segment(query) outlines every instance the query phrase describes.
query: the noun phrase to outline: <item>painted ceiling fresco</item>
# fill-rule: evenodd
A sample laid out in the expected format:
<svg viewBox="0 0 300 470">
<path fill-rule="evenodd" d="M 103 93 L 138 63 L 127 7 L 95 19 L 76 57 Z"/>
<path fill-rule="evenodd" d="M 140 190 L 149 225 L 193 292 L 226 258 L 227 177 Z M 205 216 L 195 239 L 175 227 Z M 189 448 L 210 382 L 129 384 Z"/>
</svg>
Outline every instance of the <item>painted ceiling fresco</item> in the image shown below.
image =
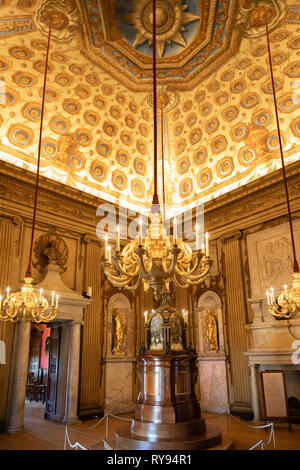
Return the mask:
<svg viewBox="0 0 300 470">
<path fill-rule="evenodd" d="M 83 191 L 142 212 L 147 211 L 151 205 L 153 188 L 153 120 L 152 65 L 152 0 L 0 0 L 0 158 L 35 172 L 36 168 L 48 26 L 52 17 L 52 30 L 43 133 L 41 174 Z M 264 18 L 269 20 L 273 64 L 285 162 L 289 164 L 299 158 L 300 120 L 299 116 L 300 90 L 300 4 L 295 1 L 263 0 L 239 2 L 232 0 L 157 0 L 158 48 L 157 52 L 159 113 L 158 124 L 160 175 L 164 161 L 166 180 L 166 201 L 170 209 L 179 211 L 216 197 L 273 171 L 281 166 L 269 67 Z M 161 132 L 163 136 L 163 156 L 161 149 Z"/>
</svg>

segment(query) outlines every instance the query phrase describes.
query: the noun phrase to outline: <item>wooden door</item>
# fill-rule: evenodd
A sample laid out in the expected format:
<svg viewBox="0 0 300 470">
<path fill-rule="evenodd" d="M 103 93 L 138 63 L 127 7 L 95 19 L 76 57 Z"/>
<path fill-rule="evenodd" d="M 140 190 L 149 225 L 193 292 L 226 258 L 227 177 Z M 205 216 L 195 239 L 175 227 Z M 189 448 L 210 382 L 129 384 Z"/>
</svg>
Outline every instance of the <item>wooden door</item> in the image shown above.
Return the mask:
<svg viewBox="0 0 300 470">
<path fill-rule="evenodd" d="M 51 329 L 49 345 L 49 358 L 48 375 L 47 390 L 46 405 L 45 418 L 55 420 L 57 394 L 58 378 L 59 356 L 60 346 L 61 330 L 61 326 L 58 324 L 51 324 Z"/>
</svg>

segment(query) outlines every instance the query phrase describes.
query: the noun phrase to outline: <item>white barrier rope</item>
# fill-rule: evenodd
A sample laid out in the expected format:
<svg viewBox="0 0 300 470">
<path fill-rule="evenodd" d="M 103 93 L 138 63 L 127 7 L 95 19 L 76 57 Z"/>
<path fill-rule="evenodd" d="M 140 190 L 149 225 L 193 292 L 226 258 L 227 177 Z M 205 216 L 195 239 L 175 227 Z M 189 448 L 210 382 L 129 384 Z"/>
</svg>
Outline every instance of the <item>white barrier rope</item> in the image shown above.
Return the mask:
<svg viewBox="0 0 300 470">
<path fill-rule="evenodd" d="M 260 445 L 262 450 L 269 445 L 273 437 L 273 446 L 275 450 L 276 448 L 275 433 L 274 428 L 274 424 L 272 423 L 262 426 L 253 426 L 243 423 L 232 415 L 230 411 L 210 417 L 206 418 L 205 420 L 213 419 L 217 418 L 221 416 L 228 416 L 235 420 L 241 424 L 243 424 L 247 427 L 253 429 L 262 429 L 271 428 L 270 433 L 269 440 L 266 442 L 262 439 L 249 449 L 247 450 L 253 450 Z M 89 431 L 93 429 L 99 425 L 106 417 L 106 439 L 108 438 L 109 428 L 108 430 L 109 417 L 125 421 L 133 421 L 133 418 L 125 418 L 111 414 L 106 412 L 104 416 L 94 425 L 89 428 L 85 429 L 77 428 L 70 426 L 71 429 L 83 431 Z M 77 442 L 72 445 L 69 438 L 68 430 L 68 426 L 66 425 L 64 450 L 66 450 L 66 439 L 70 447 L 77 450 L 79 448 L 82 450 L 89 450 Z M 113 450 L 105 440 L 103 439 L 104 448 L 108 450 Z"/>
<path fill-rule="evenodd" d="M 262 428 L 271 427 L 270 436 L 268 442 L 266 443 L 262 440 L 261 440 L 256 444 L 247 450 L 253 450 L 260 445 L 261 445 L 261 450 L 264 450 L 264 447 L 268 446 L 270 443 L 273 436 L 273 441 L 274 451 L 276 448 L 275 435 L 273 423 L 270 424 L 265 426 L 260 427 Z"/>
<path fill-rule="evenodd" d="M 270 435 L 268 442 L 266 443 L 262 440 L 261 440 L 256 444 L 247 450 L 252 450 L 261 445 L 262 450 L 264 450 L 264 447 L 268 446 L 270 443 L 273 436 L 273 445 L 275 450 L 276 448 L 275 433 L 274 428 L 274 424 L 272 423 L 262 426 L 254 426 L 248 425 L 244 423 L 236 418 L 229 412 L 224 412 L 226 413 L 219 414 L 212 417 L 205 418 L 205 420 L 213 419 L 218 417 L 227 415 L 241 424 L 242 424 L 249 428 L 254 429 L 260 429 L 271 428 Z"/>
<path fill-rule="evenodd" d="M 67 426 L 66 427 L 65 435 L 69 445 L 72 449 L 78 450 L 79 447 L 82 450 L 89 450 L 83 446 L 78 442 L 76 440 L 75 444 L 73 444 L 71 443 L 69 438 Z M 63 449 L 66 450 L 66 448 Z"/>
<path fill-rule="evenodd" d="M 109 430 L 108 427 L 108 421 L 110 416 L 116 419 L 118 419 L 126 421 L 131 421 L 132 423 L 133 419 L 131 418 L 125 418 L 111 414 L 106 412 L 102 418 L 94 425 L 88 428 L 84 429 L 75 427 L 70 425 L 69 427 L 74 430 L 85 431 L 89 431 L 95 428 L 106 418 L 106 440 L 108 437 Z M 65 430 L 65 439 L 64 450 L 66 450 L 66 441 L 68 441 L 69 446 L 78 450 L 78 446 L 79 447 L 83 450 L 89 450 L 85 448 L 82 445 L 77 442 L 76 443 L 72 445 L 69 438 L 68 429 L 68 425 L 66 425 Z M 105 440 L 103 440 L 104 446 L 105 448 L 109 450 L 113 450 Z"/>
</svg>

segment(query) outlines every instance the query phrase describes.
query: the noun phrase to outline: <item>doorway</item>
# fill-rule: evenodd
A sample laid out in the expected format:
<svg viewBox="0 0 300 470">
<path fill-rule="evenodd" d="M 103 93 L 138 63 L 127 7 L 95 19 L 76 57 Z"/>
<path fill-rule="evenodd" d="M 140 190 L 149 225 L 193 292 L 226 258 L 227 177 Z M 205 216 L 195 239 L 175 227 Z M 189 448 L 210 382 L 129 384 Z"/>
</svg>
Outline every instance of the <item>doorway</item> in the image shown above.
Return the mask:
<svg viewBox="0 0 300 470">
<path fill-rule="evenodd" d="M 48 372 L 49 356 L 49 351 L 50 329 L 49 325 L 40 323 L 42 324 L 32 324 L 31 326 L 29 355 L 27 381 L 26 392 L 26 406 L 37 406 L 45 408 L 47 393 Z"/>
</svg>

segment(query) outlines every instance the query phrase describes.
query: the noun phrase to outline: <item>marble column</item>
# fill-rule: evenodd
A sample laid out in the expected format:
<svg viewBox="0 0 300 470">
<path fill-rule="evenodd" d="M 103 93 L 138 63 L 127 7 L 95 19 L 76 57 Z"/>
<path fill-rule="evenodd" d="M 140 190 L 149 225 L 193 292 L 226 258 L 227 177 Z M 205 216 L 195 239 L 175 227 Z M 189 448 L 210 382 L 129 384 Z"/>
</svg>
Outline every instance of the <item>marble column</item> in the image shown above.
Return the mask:
<svg viewBox="0 0 300 470">
<path fill-rule="evenodd" d="M 6 424 L 6 429 L 8 433 L 12 433 L 24 431 L 24 411 L 26 390 L 28 366 L 30 341 L 31 322 L 21 319 L 16 325 L 15 330 L 15 334 L 13 348 L 13 353 L 11 377 L 10 385 L 9 402 Z"/>
<path fill-rule="evenodd" d="M 253 364 L 251 366 L 250 364 L 251 386 L 251 394 L 252 408 L 254 416 L 253 420 L 256 421 L 260 421 L 260 413 L 259 398 L 258 394 L 257 373 L 257 365 Z"/>
<path fill-rule="evenodd" d="M 70 326 L 70 342 L 69 347 L 67 379 L 66 402 L 66 412 L 64 422 L 79 422 L 78 415 L 78 404 L 79 382 L 79 373 L 80 351 L 80 338 L 81 328 L 82 322 L 78 321 L 73 321 Z"/>
</svg>

